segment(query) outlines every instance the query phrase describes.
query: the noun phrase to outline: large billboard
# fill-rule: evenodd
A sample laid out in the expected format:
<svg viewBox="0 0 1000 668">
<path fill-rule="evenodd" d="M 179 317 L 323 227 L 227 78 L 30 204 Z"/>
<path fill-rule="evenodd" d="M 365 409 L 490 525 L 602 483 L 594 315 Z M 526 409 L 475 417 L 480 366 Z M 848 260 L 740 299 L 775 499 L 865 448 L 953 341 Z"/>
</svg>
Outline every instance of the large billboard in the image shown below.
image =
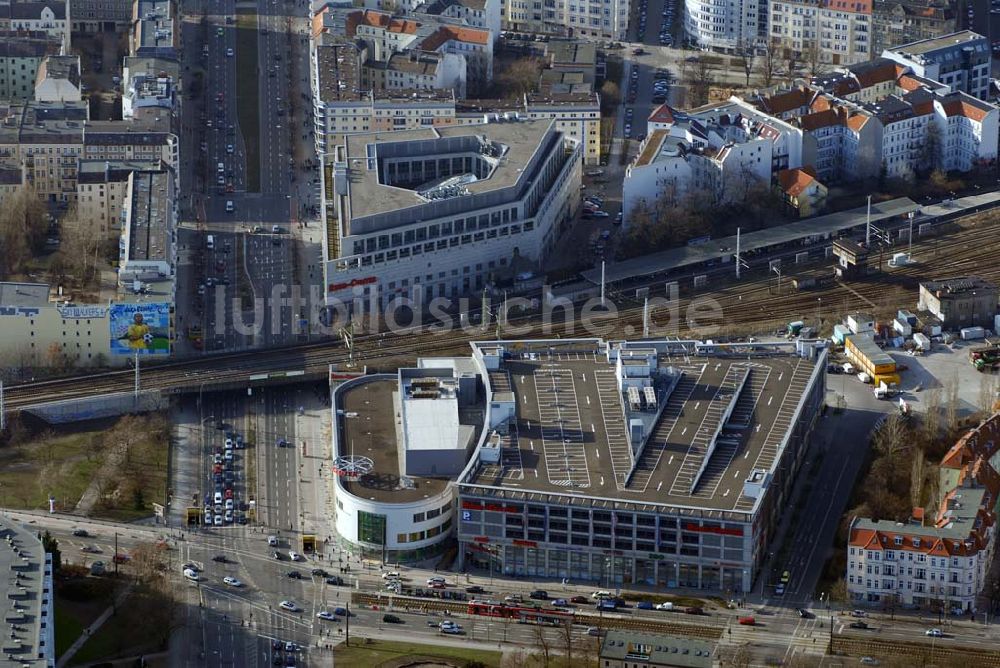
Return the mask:
<svg viewBox="0 0 1000 668">
<path fill-rule="evenodd" d="M 169 333 L 170 329 L 170 320 L 169 303 L 117 303 L 110 306 L 109 317 L 111 341 L 110 348 L 112 354 L 123 355 L 141 354 L 146 355 L 168 355 L 170 351 Z"/>
</svg>

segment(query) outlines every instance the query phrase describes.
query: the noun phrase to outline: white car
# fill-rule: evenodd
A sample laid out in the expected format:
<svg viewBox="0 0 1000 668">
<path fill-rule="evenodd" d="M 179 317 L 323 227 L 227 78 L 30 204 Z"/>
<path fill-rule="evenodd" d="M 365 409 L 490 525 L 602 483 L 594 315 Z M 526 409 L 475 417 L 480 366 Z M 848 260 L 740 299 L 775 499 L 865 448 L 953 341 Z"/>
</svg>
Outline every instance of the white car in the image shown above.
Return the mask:
<svg viewBox="0 0 1000 668">
<path fill-rule="evenodd" d="M 443 577 L 435 576 L 436 577 L 431 577 L 426 580 L 426 585 L 431 585 L 436 583 L 445 584 L 446 582 Z"/>
<path fill-rule="evenodd" d="M 231 144 L 227 144 L 226 149 L 227 154 L 233 154 L 234 152 L 234 146 Z"/>
<path fill-rule="evenodd" d="M 933 628 L 925 631 L 925 635 L 929 637 L 933 637 L 938 638 L 943 637 L 943 633 L 941 629 Z"/>
<path fill-rule="evenodd" d="M 292 612 L 299 612 L 302 610 L 297 604 L 292 601 L 288 600 L 282 600 L 279 605 L 282 609 Z"/>
<path fill-rule="evenodd" d="M 382 573 L 382 577 L 384 580 L 395 579 L 400 579 L 400 574 L 395 571 L 390 571 Z"/>
<path fill-rule="evenodd" d="M 214 526 L 223 526 L 223 516 L 221 515 L 215 515 L 214 520 Z"/>
<path fill-rule="evenodd" d="M 601 590 L 597 590 L 599 591 L 595 591 L 591 594 L 591 598 L 596 600 L 600 599 L 609 598 L 612 596 L 610 592 Z"/>
<path fill-rule="evenodd" d="M 222 492 L 217 491 L 214 495 L 214 504 L 218 505 L 223 502 L 223 496 Z M 220 464 L 222 461 L 216 461 L 216 464 Z"/>
<path fill-rule="evenodd" d="M 337 621 L 336 616 L 331 612 L 323 610 L 317 613 L 317 618 L 328 621 Z"/>
<path fill-rule="evenodd" d="M 655 608 L 656 610 L 667 611 L 673 611 L 673 602 L 664 602 L 656 605 Z"/>
<path fill-rule="evenodd" d="M 228 576 L 223 579 L 223 582 L 227 585 L 238 588 L 243 586 L 243 583 L 237 578 Z"/>
<path fill-rule="evenodd" d="M 305 558 L 300 554 L 293 551 L 289 551 L 289 556 L 291 560 L 297 562 L 301 561 L 305 561 Z"/>
<path fill-rule="evenodd" d="M 184 577 L 192 581 L 199 581 L 200 577 L 197 571 L 192 569 L 188 568 L 183 570 Z"/>
<path fill-rule="evenodd" d="M 232 499 L 226 499 L 225 504 L 225 509 L 230 511 L 234 510 L 234 500 Z"/>
<path fill-rule="evenodd" d="M 447 627 L 443 627 L 440 629 L 441 633 L 448 634 L 461 634 L 462 632 L 460 627 L 456 626 L 449 626 Z"/>
<path fill-rule="evenodd" d="M 277 536 L 273 535 L 269 535 L 267 539 L 268 545 L 273 547 L 278 545 L 278 540 Z"/>
<path fill-rule="evenodd" d="M 233 446 L 233 441 L 230 437 L 225 439 L 225 444 L 224 444 L 226 449 L 231 449 Z"/>
<path fill-rule="evenodd" d="M 233 49 L 231 48 L 227 48 L 226 55 L 228 57 L 233 57 L 234 53 Z"/>
</svg>

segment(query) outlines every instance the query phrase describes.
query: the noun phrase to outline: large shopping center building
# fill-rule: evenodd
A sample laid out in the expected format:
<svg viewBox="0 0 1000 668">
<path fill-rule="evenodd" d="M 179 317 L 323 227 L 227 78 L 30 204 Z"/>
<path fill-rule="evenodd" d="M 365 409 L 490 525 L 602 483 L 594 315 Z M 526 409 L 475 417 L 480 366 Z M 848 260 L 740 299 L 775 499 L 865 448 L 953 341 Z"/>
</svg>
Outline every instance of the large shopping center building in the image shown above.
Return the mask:
<svg viewBox="0 0 1000 668">
<path fill-rule="evenodd" d="M 343 541 L 361 550 L 404 559 L 434 553 L 457 537 L 459 567 L 478 567 L 513 576 L 568 578 L 612 585 L 636 583 L 737 592 L 750 590 L 799 469 L 825 393 L 823 343 L 718 344 L 683 341 L 616 342 L 565 340 L 473 343 L 471 357 L 423 361 L 392 376 L 356 378 L 334 390 L 335 452 L 344 469 L 359 461 L 367 469 L 337 480 L 337 527 Z M 375 405 L 371 395 L 344 402 L 351 392 L 382 381 L 384 415 L 395 415 L 394 426 L 385 421 L 380 441 L 357 408 Z M 375 515 L 380 529 L 360 540 L 358 528 L 371 526 Z M 381 453 L 364 463 L 359 453 Z"/>
</svg>

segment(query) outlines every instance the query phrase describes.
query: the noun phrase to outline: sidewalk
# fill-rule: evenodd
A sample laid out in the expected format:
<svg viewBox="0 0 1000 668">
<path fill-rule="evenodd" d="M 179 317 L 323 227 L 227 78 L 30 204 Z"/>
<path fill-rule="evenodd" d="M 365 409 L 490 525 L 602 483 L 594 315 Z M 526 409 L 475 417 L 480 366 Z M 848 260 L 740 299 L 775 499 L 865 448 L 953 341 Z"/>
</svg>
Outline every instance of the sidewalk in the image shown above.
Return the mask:
<svg viewBox="0 0 1000 668">
<path fill-rule="evenodd" d="M 115 611 L 116 607 L 120 606 L 131 592 L 131 586 L 128 586 L 117 596 L 114 604 L 110 606 L 92 623 L 83 632 L 57 661 L 56 668 L 63 668 L 91 637 L 112 615 Z"/>
</svg>

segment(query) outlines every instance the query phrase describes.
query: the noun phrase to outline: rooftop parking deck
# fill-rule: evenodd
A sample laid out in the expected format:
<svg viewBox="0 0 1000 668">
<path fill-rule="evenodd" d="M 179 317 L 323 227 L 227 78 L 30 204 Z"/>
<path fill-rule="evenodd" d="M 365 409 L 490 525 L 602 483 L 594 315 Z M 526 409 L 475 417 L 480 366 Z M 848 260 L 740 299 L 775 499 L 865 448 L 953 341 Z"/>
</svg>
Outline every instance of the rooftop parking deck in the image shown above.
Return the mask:
<svg viewBox="0 0 1000 668">
<path fill-rule="evenodd" d="M 659 354 L 658 367 L 672 366 L 682 372 L 634 465 L 626 430 L 625 408 L 617 386 L 615 367 L 595 351 L 519 354 L 510 357 L 488 377 L 492 393 L 513 392 L 517 418 L 508 433 L 501 436 L 501 462 L 480 466 L 464 483 L 519 490 L 568 494 L 719 510 L 750 511 L 755 500 L 743 495 L 744 483 L 753 469 L 771 470 L 816 366 L 814 361 L 774 349 L 749 355 L 682 356 Z"/>
</svg>

